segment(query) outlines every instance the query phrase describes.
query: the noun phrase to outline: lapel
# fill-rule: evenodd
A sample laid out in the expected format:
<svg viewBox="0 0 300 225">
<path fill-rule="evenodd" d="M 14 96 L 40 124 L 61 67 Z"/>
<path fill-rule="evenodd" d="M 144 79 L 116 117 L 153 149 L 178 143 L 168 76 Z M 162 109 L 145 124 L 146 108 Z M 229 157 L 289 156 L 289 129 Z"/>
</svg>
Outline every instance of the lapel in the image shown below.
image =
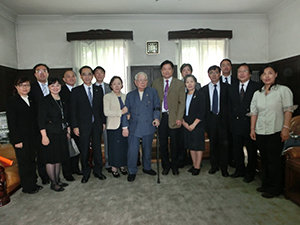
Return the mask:
<svg viewBox="0 0 300 225">
<path fill-rule="evenodd" d="M 28 105 L 22 98 L 19 94 L 17 94 L 18 98 L 18 102 L 19 101 L 22 106 L 23 104 L 23 107 L 28 107 L 29 109 L 32 104 L 32 102 L 28 96 L 28 98 L 30 105 L 29 107 Z"/>
<path fill-rule="evenodd" d="M 47 97 L 49 102 L 58 110 L 60 111 L 60 109 L 57 102 L 56 101 L 52 96 L 50 93 Z M 62 101 L 61 102 L 62 104 Z"/>
<path fill-rule="evenodd" d="M 189 115 L 190 115 L 193 102 L 195 101 L 197 96 L 196 93 L 197 90 L 195 88 L 195 90 L 192 97 L 189 108 L 189 113 L 188 111 Z M 187 97 L 187 92 L 186 95 Z"/>
<path fill-rule="evenodd" d="M 91 108 L 90 103 L 88 97 L 88 96 L 85 89 L 84 84 L 81 85 L 81 90 L 82 94 L 79 95 L 82 96 Z M 93 97 L 93 102 L 94 100 L 94 95 Z"/>
<path fill-rule="evenodd" d="M 169 93 L 171 89 L 175 86 L 175 79 L 177 78 L 172 77 L 172 81 L 170 85 L 169 86 L 168 93 Z"/>
</svg>

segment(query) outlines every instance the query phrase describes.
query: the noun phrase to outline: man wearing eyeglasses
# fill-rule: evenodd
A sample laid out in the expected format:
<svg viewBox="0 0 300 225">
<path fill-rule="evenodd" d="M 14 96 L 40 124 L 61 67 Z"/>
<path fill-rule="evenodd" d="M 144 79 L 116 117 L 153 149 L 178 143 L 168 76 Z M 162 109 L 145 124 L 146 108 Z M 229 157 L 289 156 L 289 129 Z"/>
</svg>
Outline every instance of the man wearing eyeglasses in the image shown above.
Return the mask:
<svg viewBox="0 0 300 225">
<path fill-rule="evenodd" d="M 255 143 L 250 137 L 250 117 L 245 114 L 250 113 L 250 106 L 252 98 L 254 93 L 258 88 L 258 83 L 250 80 L 251 74 L 252 72 L 250 67 L 245 63 L 242 64 L 237 67 L 237 76 L 239 81 L 231 85 L 229 89 L 230 120 L 230 127 L 232 132 L 233 138 L 233 155 L 236 169 L 234 173 L 230 175 L 231 178 L 246 177 L 242 180 L 246 183 L 252 182 L 254 178 L 255 174 L 256 164 L 256 149 Z M 247 156 L 248 162 L 246 167 L 243 159 L 245 158 L 243 148 L 245 144 L 247 151 Z"/>
<path fill-rule="evenodd" d="M 43 163 L 41 151 L 41 138 L 39 129 L 37 121 L 38 109 L 38 105 L 41 99 L 45 96 L 49 94 L 48 82 L 49 72 L 49 68 L 46 64 L 40 63 L 36 65 L 35 65 L 33 69 L 34 75 L 36 77 L 36 81 L 32 82 L 31 87 L 31 89 L 28 95 L 32 100 L 32 104 L 35 115 L 36 121 L 35 125 L 37 146 L 37 167 L 39 175 L 40 176 L 42 180 L 42 184 L 49 184 L 49 178 L 46 172 L 45 164 Z"/>
<path fill-rule="evenodd" d="M 207 107 L 206 108 L 206 129 L 210 142 L 210 157 L 211 169 L 209 170 L 209 174 L 215 174 L 220 168 L 222 173 L 223 178 L 230 176 L 227 170 L 228 162 L 228 139 L 227 135 L 228 127 L 228 89 L 229 85 L 221 82 L 220 79 L 221 68 L 215 65 L 208 68 L 208 75 L 211 81 L 210 83 L 206 85 L 200 90 L 204 93 L 206 100 Z"/>
</svg>

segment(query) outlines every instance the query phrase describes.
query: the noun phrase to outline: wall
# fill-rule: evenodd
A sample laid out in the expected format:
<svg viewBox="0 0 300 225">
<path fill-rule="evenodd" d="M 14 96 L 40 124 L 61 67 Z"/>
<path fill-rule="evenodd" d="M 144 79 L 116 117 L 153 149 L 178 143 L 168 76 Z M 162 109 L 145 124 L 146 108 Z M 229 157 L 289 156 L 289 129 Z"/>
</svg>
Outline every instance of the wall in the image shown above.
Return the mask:
<svg viewBox="0 0 300 225">
<path fill-rule="evenodd" d="M 287 0 L 283 7 L 279 7 L 273 11 L 268 14 L 269 22 L 269 36 L 268 40 L 269 46 L 269 61 L 273 61 L 290 57 L 295 56 L 300 54 L 300 31 L 299 33 L 300 27 L 300 0 Z"/>
<path fill-rule="evenodd" d="M 253 63 L 268 62 L 268 24 L 267 17 L 262 15 L 160 15 L 96 15 L 92 16 L 19 16 L 17 20 L 17 30 L 18 56 L 19 58 L 18 69 L 25 69 L 32 68 L 37 62 L 43 62 L 53 68 L 72 67 L 72 55 L 71 44 L 66 41 L 66 32 L 85 31 L 92 29 L 133 30 L 134 40 L 129 42 L 130 53 L 129 65 L 159 65 L 164 59 L 169 59 L 175 62 L 176 47 L 174 41 L 168 41 L 168 31 L 177 30 L 185 30 L 195 28 L 209 28 L 219 30 L 233 30 L 233 38 L 230 42 L 230 57 L 234 63 L 246 62 Z M 145 45 L 147 40 L 156 40 L 160 41 L 161 51 L 160 55 L 153 55 L 149 56 L 145 54 Z"/>
<path fill-rule="evenodd" d="M 16 15 L 14 14 L 9 10 L 0 5 L 0 65 L 9 67 L 16 68 L 18 67 L 17 56 L 16 36 L 15 23 Z"/>
</svg>

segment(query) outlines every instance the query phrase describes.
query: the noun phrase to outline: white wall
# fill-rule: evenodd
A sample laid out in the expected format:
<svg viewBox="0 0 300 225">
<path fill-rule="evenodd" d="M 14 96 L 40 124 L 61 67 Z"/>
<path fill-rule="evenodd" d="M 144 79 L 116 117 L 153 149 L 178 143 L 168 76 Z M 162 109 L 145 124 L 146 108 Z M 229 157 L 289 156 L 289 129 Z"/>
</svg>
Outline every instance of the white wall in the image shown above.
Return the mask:
<svg viewBox="0 0 300 225">
<path fill-rule="evenodd" d="M 269 37 L 268 41 L 269 45 L 269 61 L 275 61 L 281 59 L 286 58 L 300 54 L 300 0 L 289 0 L 284 8 L 279 8 L 273 11 L 268 14 L 269 20 Z"/>
<path fill-rule="evenodd" d="M 0 65 L 9 67 L 16 68 L 18 67 L 17 56 L 16 35 L 14 16 L 7 8 L 0 7 Z"/>
<path fill-rule="evenodd" d="M 169 59 L 175 62 L 175 55 L 176 49 L 174 41 L 168 41 L 168 31 L 181 30 L 186 30 L 194 28 L 209 28 L 219 30 L 233 30 L 233 37 L 230 42 L 230 57 L 234 63 L 244 62 L 253 63 L 268 62 L 268 21 L 266 16 L 259 15 L 164 15 L 96 15 L 94 16 L 71 16 L 67 17 L 57 16 L 19 16 L 17 20 L 17 33 L 18 53 L 19 61 L 18 65 L 19 69 L 25 69 L 32 68 L 37 62 L 43 62 L 54 68 L 72 67 L 71 44 L 66 41 L 66 32 L 86 31 L 92 29 L 130 30 L 133 31 L 134 40 L 129 43 L 130 56 L 129 65 L 159 65 L 164 59 Z M 145 48 L 147 40 L 157 40 L 160 42 L 161 52 L 159 55 L 153 55 L 149 56 L 145 54 Z"/>
</svg>

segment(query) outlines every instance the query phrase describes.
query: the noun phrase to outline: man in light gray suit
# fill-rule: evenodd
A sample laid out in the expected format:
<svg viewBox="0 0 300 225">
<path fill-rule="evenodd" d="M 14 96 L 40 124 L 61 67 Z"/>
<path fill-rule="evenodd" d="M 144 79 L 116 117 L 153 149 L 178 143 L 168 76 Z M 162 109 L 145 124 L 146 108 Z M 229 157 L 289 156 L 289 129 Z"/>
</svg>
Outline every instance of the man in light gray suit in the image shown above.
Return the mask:
<svg viewBox="0 0 300 225">
<path fill-rule="evenodd" d="M 97 66 L 93 71 L 96 81 L 95 85 L 97 86 L 101 86 L 101 87 L 103 91 L 103 95 L 110 93 L 111 91 L 109 84 L 104 82 L 105 74 L 105 70 L 103 67 L 99 66 Z M 107 132 L 106 127 L 105 130 L 103 132 L 103 139 L 105 150 L 105 169 L 109 172 L 111 173 L 111 167 L 112 166 L 108 165 L 108 151 Z"/>
<path fill-rule="evenodd" d="M 124 117 L 122 122 L 126 128 L 123 128 L 123 136 L 129 136 L 128 141 L 127 166 L 129 173 L 127 180 L 130 182 L 134 181 L 135 179 L 138 168 L 137 167 L 137 161 L 140 142 L 140 139 L 142 139 L 142 148 L 143 172 L 150 175 L 156 175 L 155 171 L 151 169 L 151 155 L 153 136 L 155 132 L 155 127 L 158 127 L 160 123 L 159 121 L 160 115 L 160 100 L 156 89 L 147 86 L 148 80 L 147 75 L 143 72 L 138 72 L 134 78 L 137 89 L 132 91 L 127 94 L 126 98 L 125 105 L 128 109 L 128 113 L 131 115 L 129 121 Z"/>
</svg>

